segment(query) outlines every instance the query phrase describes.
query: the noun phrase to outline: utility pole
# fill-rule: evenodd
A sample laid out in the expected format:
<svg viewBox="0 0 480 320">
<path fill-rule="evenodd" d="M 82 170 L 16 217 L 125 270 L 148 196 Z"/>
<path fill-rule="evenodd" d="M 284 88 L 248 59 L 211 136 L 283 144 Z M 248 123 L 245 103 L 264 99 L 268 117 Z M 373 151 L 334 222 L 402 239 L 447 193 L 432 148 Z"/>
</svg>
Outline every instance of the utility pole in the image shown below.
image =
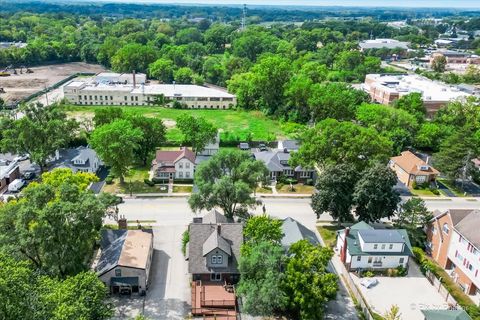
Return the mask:
<svg viewBox="0 0 480 320">
<path fill-rule="evenodd" d="M 247 8 L 246 4 L 244 4 L 243 9 L 242 19 L 241 24 L 241 30 L 244 31 L 246 26 L 246 14 Z"/>
</svg>

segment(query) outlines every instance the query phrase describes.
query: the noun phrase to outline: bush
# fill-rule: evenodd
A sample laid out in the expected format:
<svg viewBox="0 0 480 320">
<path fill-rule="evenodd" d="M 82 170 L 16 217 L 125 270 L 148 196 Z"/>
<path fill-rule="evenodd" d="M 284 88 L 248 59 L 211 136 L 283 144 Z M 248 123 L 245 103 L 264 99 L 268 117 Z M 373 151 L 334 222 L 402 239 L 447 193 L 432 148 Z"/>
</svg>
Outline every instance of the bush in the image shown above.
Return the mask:
<svg viewBox="0 0 480 320">
<path fill-rule="evenodd" d="M 182 235 L 182 252 L 185 257 L 186 254 L 186 248 L 188 243 L 190 239 L 189 233 L 188 228 L 187 231 L 186 229 Z"/>
<path fill-rule="evenodd" d="M 314 184 L 313 179 L 307 179 L 305 184 L 311 186 L 315 185 Z"/>
<path fill-rule="evenodd" d="M 407 268 L 406 268 L 402 266 L 398 266 L 395 270 L 396 271 L 396 275 L 395 276 L 403 277 L 406 276 L 408 271 Z"/>
<path fill-rule="evenodd" d="M 375 275 L 373 271 L 369 270 L 368 270 L 362 273 L 363 278 L 364 277 L 374 277 Z"/>
<path fill-rule="evenodd" d="M 109 175 L 109 177 L 108 175 L 105 179 L 105 183 L 109 185 L 113 184 L 113 179 L 114 179 L 113 177 Z"/>
<path fill-rule="evenodd" d="M 439 190 L 435 188 L 431 188 L 430 190 L 433 194 L 438 195 L 440 194 Z"/>
<path fill-rule="evenodd" d="M 149 186 L 152 187 L 156 184 L 152 181 L 148 179 L 144 179 L 144 183 Z"/>
<path fill-rule="evenodd" d="M 167 184 L 169 179 L 167 178 L 159 178 L 153 177 L 151 181 L 155 184 L 165 184 L 165 182 L 167 182 Z"/>
<path fill-rule="evenodd" d="M 412 188 L 416 190 L 418 189 L 418 186 L 415 180 L 414 182 L 413 180 L 412 184 Z"/>
</svg>

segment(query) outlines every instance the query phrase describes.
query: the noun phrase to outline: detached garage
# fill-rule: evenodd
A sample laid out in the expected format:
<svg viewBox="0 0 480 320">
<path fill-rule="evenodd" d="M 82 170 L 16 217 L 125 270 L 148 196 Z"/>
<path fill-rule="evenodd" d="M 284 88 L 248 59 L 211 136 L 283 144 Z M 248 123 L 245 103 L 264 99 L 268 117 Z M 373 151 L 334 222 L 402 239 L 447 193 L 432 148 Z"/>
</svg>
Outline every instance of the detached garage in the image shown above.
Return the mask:
<svg viewBox="0 0 480 320">
<path fill-rule="evenodd" d="M 105 230 L 102 232 L 101 247 L 101 252 L 97 263 L 94 268 L 100 279 L 106 286 L 110 288 L 110 292 L 114 294 L 137 294 L 144 295 L 148 287 L 150 270 L 153 251 L 153 233 L 149 230 Z"/>
</svg>

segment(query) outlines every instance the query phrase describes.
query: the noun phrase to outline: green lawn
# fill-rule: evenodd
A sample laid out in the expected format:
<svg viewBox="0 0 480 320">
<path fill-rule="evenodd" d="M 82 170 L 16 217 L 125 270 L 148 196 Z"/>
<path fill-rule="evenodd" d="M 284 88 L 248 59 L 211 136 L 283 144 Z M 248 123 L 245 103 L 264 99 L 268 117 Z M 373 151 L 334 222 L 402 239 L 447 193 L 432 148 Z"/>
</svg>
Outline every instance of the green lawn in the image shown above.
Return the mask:
<svg viewBox="0 0 480 320">
<path fill-rule="evenodd" d="M 326 225 L 322 226 L 318 226 L 317 228 L 323 240 L 328 247 L 332 248 L 335 246 L 336 240 L 336 231 L 343 229 L 344 227 L 336 225 Z"/>
<path fill-rule="evenodd" d="M 423 196 L 434 197 L 438 197 L 441 195 L 437 195 L 432 192 L 428 189 L 413 189 L 413 188 L 409 191 L 415 196 Z"/>
<path fill-rule="evenodd" d="M 286 184 L 277 189 L 278 194 L 279 193 L 284 193 L 303 194 L 312 194 L 315 189 L 313 186 L 311 186 L 300 184 L 294 184 L 293 187 L 293 192 L 289 184 Z"/>
<path fill-rule="evenodd" d="M 442 183 L 444 185 L 452 192 L 458 197 L 465 197 L 465 193 L 462 189 L 458 187 L 448 179 L 438 179 L 438 181 Z"/>
<path fill-rule="evenodd" d="M 149 172 L 150 168 L 147 164 L 147 166 L 136 166 L 130 169 L 130 175 L 125 178 L 125 183 L 121 184 L 118 178 L 114 179 L 113 184 L 106 184 L 103 189 L 104 192 L 115 193 L 122 193 L 126 194 L 130 193 L 130 192 L 134 194 L 139 193 L 165 193 L 169 190 L 162 190 L 160 185 L 150 186 L 144 183 L 144 180 L 149 178 L 148 170 Z"/>
<path fill-rule="evenodd" d="M 183 186 L 174 185 L 173 188 L 173 193 L 191 193 L 193 189 L 193 186 Z"/>
<path fill-rule="evenodd" d="M 187 113 L 199 117 L 203 117 L 222 130 L 222 137 L 226 138 L 227 135 L 235 135 L 241 140 L 247 140 L 247 135 L 251 134 L 253 140 L 274 140 L 278 138 L 284 138 L 298 128 L 298 125 L 290 123 L 283 123 L 269 118 L 259 111 L 227 110 L 187 109 L 176 109 L 161 107 L 135 106 L 120 106 L 124 111 L 148 116 L 161 118 L 165 123 L 168 129 L 167 138 L 171 141 L 179 141 L 182 137 L 178 129 L 175 128 L 175 119 L 182 114 Z M 95 110 L 102 108 L 106 108 L 111 106 L 81 106 L 67 105 L 63 107 L 68 115 L 77 119 L 88 118 L 92 118 Z"/>
</svg>

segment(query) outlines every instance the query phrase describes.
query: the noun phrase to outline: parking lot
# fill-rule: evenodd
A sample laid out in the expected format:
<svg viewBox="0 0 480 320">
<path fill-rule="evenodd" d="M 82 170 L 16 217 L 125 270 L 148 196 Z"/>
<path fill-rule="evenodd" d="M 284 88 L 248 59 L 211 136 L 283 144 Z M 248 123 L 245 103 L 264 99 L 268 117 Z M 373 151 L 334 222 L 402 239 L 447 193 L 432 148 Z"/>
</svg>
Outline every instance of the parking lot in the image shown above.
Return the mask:
<svg viewBox="0 0 480 320">
<path fill-rule="evenodd" d="M 374 277 L 378 280 L 378 284 L 368 290 L 359 283 L 363 280 L 352 274 L 352 278 L 373 311 L 381 315 L 390 309 L 392 305 L 397 305 L 400 310 L 402 319 L 415 320 L 423 320 L 424 316 L 421 312 L 422 309 L 447 309 L 448 307 L 443 298 L 424 276 L 421 273 L 417 265 L 413 261 L 409 261 L 409 274 L 405 277 Z"/>
<path fill-rule="evenodd" d="M 112 301 L 115 306 L 115 315 L 113 319 L 131 319 L 140 314 L 144 314 L 148 319 L 157 320 L 183 320 L 188 314 L 190 310 L 190 292 L 188 268 L 187 264 L 181 251 L 181 241 L 182 233 L 186 230 L 186 225 L 169 225 L 171 226 L 154 227 L 154 250 L 151 271 L 149 288 L 145 297 L 131 296 L 133 297 L 112 297 Z"/>
</svg>

